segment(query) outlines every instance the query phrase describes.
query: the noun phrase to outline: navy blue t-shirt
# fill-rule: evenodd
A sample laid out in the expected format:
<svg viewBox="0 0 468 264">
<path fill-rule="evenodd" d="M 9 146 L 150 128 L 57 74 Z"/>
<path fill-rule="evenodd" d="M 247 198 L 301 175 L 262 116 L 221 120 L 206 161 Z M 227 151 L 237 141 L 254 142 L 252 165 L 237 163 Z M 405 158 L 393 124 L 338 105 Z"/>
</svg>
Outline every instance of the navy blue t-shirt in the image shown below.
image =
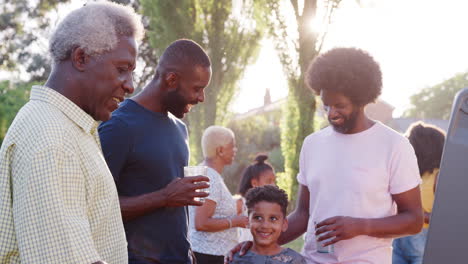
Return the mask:
<svg viewBox="0 0 468 264">
<path fill-rule="evenodd" d="M 115 180 L 119 196 L 136 196 L 160 190 L 177 177 L 183 177 L 183 167 L 188 164 L 189 153 L 187 129 L 183 122 L 170 114 L 156 113 L 145 108 L 132 100 L 126 99 L 112 115 L 110 120 L 101 124 L 99 128 L 99 132 L 104 155 L 110 170 Z M 187 237 L 188 221 L 187 207 L 164 207 L 130 221 L 124 223 L 128 246 L 130 264 L 143 263 L 191 263 L 190 244 Z"/>
</svg>

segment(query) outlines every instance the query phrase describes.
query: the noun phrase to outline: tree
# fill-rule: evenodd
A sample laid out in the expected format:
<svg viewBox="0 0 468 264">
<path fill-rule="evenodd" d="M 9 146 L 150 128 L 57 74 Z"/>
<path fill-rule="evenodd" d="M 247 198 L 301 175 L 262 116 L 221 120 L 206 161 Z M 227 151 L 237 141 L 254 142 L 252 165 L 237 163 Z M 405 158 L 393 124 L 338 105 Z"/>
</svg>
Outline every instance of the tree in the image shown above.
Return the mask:
<svg viewBox="0 0 468 264">
<path fill-rule="evenodd" d="M 48 14 L 61 3 L 68 2 L 68 0 L 43 0 L 39 1 L 17 0 L 12 0 L 7 3 L 0 5 L 0 43 L 0 69 L 11 71 L 17 71 L 29 73 L 27 79 L 22 81 L 45 80 L 50 71 L 50 61 L 45 51 L 47 46 L 45 36 L 53 20 Z"/>
<path fill-rule="evenodd" d="M 19 110 L 29 99 L 30 87 L 36 83 L 21 83 L 13 85 L 8 81 L 0 82 L 0 146 L 2 143 L 8 128 Z"/>
<path fill-rule="evenodd" d="M 280 130 L 278 122 L 281 118 L 281 111 L 279 109 L 274 111 L 253 116 L 242 119 L 234 119 L 229 122 L 228 126 L 234 133 L 238 150 L 234 162 L 224 170 L 223 177 L 226 184 L 233 194 L 237 192 L 242 174 L 246 167 L 252 163 L 257 154 L 266 152 L 269 156 L 268 162 L 272 165 L 277 172 L 283 170 L 284 161 L 279 150 L 280 146 Z"/>
<path fill-rule="evenodd" d="M 318 0 L 311 0 L 303 1 L 303 6 L 301 7 L 298 0 L 290 0 L 289 3 L 292 7 L 296 24 L 292 32 L 288 25 L 284 11 L 286 2 L 278 0 L 266 0 L 268 14 L 267 12 L 269 32 L 273 39 L 286 76 L 287 76 L 289 89 L 288 101 L 285 107 L 281 129 L 281 146 L 285 160 L 285 176 L 294 179 L 286 182 L 292 183 L 288 192 L 294 194 L 297 192 L 297 184 L 295 178 L 299 169 L 299 154 L 301 149 L 302 143 L 306 136 L 313 132 L 314 124 L 314 117 L 316 106 L 315 97 L 312 92 L 306 86 L 304 82 L 305 73 L 309 64 L 319 53 L 322 47 L 327 32 L 319 32 L 311 30 L 311 25 L 313 20 L 320 20 L 327 25 L 329 24 L 336 8 L 338 7 L 341 0 L 335 0 L 319 1 L 324 6 L 318 6 Z M 319 8 L 324 11 L 323 16 L 319 17 L 317 15 Z M 296 199 L 293 195 L 292 199 Z"/>
<path fill-rule="evenodd" d="M 462 89 L 468 86 L 468 72 L 457 74 L 453 77 L 444 81 L 441 83 L 434 86 L 425 88 L 419 92 L 410 97 L 411 106 L 404 114 L 404 116 L 425 119 L 441 119 L 448 120 L 450 117 L 453 100 L 456 93 Z"/>
<path fill-rule="evenodd" d="M 246 66 L 254 61 L 258 52 L 259 42 L 262 37 L 262 25 L 259 16 L 259 2 L 251 0 L 236 1 L 226 0 L 221 1 L 211 0 L 184 0 L 176 1 L 156 0 L 141 0 L 143 14 L 149 18 L 149 29 L 147 33 L 151 46 L 157 51 L 161 51 L 173 41 L 182 38 L 189 38 L 194 40 L 204 47 L 210 57 L 212 64 L 212 77 L 210 85 L 205 89 L 205 102 L 193 108 L 191 112 L 186 119 L 190 132 L 191 164 L 201 161 L 200 139 L 204 128 L 214 124 L 224 124 L 226 120 L 227 109 L 237 89 L 237 82 L 241 77 Z M 233 6 L 234 2 L 238 6 Z"/>
</svg>

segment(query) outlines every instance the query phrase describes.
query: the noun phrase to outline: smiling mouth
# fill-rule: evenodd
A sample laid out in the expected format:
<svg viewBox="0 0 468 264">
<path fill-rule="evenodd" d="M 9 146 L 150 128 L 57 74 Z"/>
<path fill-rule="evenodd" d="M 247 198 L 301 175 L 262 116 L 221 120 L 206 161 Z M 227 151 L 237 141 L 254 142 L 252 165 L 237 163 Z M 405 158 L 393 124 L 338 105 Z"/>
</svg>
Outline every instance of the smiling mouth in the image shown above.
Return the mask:
<svg viewBox="0 0 468 264">
<path fill-rule="evenodd" d="M 274 233 L 272 232 L 257 232 L 258 235 L 262 238 L 268 238 Z"/>
<path fill-rule="evenodd" d="M 344 123 L 344 118 L 340 117 L 336 118 L 329 119 L 330 123 L 334 125 L 340 125 Z"/>
<path fill-rule="evenodd" d="M 190 112 L 190 111 L 193 106 L 192 104 L 187 104 L 184 109 L 185 114 L 186 113 Z"/>
</svg>

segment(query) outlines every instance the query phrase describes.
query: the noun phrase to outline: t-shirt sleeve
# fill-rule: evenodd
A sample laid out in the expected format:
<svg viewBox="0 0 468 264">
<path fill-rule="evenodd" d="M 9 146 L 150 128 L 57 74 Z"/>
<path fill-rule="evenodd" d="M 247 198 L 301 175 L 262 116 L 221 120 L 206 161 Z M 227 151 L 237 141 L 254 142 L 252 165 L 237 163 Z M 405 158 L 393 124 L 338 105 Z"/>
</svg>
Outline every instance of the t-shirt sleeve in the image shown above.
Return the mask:
<svg viewBox="0 0 468 264">
<path fill-rule="evenodd" d="M 403 139 L 399 144 L 397 148 L 394 152 L 391 159 L 390 170 L 390 194 L 397 194 L 405 192 L 418 186 L 421 182 L 421 178 L 419 172 L 416 156 L 414 150 L 412 146 L 407 139 Z"/>
<path fill-rule="evenodd" d="M 98 129 L 103 153 L 108 166 L 114 178 L 115 182 L 118 182 L 121 171 L 127 161 L 128 154 L 131 148 L 131 134 L 129 130 L 127 125 L 121 119 L 113 117 L 108 121 L 101 124 Z"/>
<path fill-rule="evenodd" d="M 303 146 L 302 146 L 299 159 L 299 172 L 297 176 L 297 179 L 299 183 L 305 186 L 307 186 L 306 174 L 305 157 L 305 149 L 307 137 L 306 140 L 304 140 Z"/>
<path fill-rule="evenodd" d="M 206 198 L 218 203 L 219 203 L 221 198 L 221 185 L 222 183 L 220 181 L 219 176 L 213 169 L 209 168 L 208 171 L 207 175 L 210 180 L 210 189 L 209 196 Z"/>
</svg>

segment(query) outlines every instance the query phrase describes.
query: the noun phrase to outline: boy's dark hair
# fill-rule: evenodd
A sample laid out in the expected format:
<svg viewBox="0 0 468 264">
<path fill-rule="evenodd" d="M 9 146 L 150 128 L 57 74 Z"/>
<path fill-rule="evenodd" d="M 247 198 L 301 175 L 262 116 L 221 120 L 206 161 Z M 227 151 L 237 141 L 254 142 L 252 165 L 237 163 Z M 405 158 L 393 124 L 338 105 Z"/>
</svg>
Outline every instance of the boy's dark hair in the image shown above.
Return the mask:
<svg viewBox="0 0 468 264">
<path fill-rule="evenodd" d="M 260 174 L 267 170 L 269 170 L 273 171 L 273 167 L 267 162 L 268 156 L 264 154 L 258 154 L 255 159 L 255 163 L 252 164 L 245 169 L 242 177 L 241 180 L 238 191 L 244 198 L 245 196 L 247 191 L 251 189 L 253 187 L 251 183 L 252 179 L 259 179 Z"/>
<path fill-rule="evenodd" d="M 257 203 L 264 201 L 280 205 L 283 216 L 286 216 L 286 212 L 288 204 L 288 196 L 285 191 L 273 185 L 264 185 L 266 186 L 257 187 L 250 189 L 246 194 L 246 205 L 248 209 L 249 215 L 251 211 Z"/>
<path fill-rule="evenodd" d="M 445 139 L 445 132 L 441 129 L 435 126 L 430 125 L 422 122 L 416 122 L 411 125 L 408 129 L 406 133 L 409 140 L 415 151 L 417 159 L 419 170 L 421 176 L 426 172 L 432 173 L 433 170 L 440 167 L 441 160 Z"/>
<path fill-rule="evenodd" d="M 324 90 L 341 93 L 345 96 L 350 99 L 352 103 L 358 106 L 364 106 L 375 101 L 381 92 L 382 84 L 382 76 L 380 68 L 377 62 L 366 52 L 362 50 L 354 48 L 336 48 L 318 56 L 310 65 L 307 71 L 306 78 L 307 85 L 318 95 Z"/>
</svg>

